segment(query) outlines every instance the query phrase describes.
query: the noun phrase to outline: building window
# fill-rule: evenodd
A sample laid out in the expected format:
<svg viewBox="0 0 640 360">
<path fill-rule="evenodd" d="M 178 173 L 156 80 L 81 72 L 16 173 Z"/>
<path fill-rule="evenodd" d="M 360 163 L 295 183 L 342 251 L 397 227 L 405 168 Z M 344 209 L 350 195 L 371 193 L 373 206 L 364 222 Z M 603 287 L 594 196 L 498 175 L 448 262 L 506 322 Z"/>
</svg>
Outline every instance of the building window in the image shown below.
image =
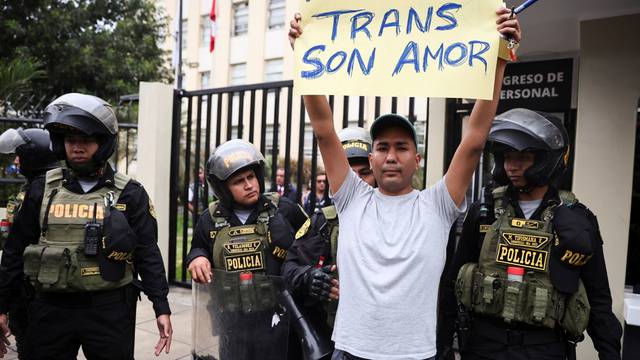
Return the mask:
<svg viewBox="0 0 640 360">
<path fill-rule="evenodd" d="M 245 34 L 248 32 L 248 26 L 249 14 L 248 1 L 238 1 L 233 4 L 233 26 L 232 30 L 233 32 L 233 36 L 237 36 Z"/>
<path fill-rule="evenodd" d="M 200 47 L 203 48 L 209 48 L 210 43 L 211 29 L 211 21 L 208 15 L 205 15 L 201 16 L 200 30 L 201 36 L 201 42 Z"/>
<path fill-rule="evenodd" d="M 277 81 L 282 80 L 283 76 L 283 58 L 273 59 L 265 61 L 265 68 L 264 81 Z"/>
<path fill-rule="evenodd" d="M 231 65 L 230 70 L 229 86 L 230 85 L 240 85 L 245 83 L 246 77 L 246 63 L 243 63 L 239 64 Z"/>
<path fill-rule="evenodd" d="M 270 0 L 269 5 L 269 16 L 268 23 L 269 29 L 276 29 L 284 27 L 286 18 L 286 4 L 285 0 Z"/>
<path fill-rule="evenodd" d="M 208 71 L 204 72 L 201 72 L 200 75 L 200 84 L 201 89 L 204 89 L 209 88 L 210 80 L 210 72 Z"/>
<path fill-rule="evenodd" d="M 187 19 L 183 19 L 181 23 L 182 23 L 182 41 L 181 45 L 183 51 L 184 50 L 187 48 L 188 30 L 188 21 Z"/>
</svg>

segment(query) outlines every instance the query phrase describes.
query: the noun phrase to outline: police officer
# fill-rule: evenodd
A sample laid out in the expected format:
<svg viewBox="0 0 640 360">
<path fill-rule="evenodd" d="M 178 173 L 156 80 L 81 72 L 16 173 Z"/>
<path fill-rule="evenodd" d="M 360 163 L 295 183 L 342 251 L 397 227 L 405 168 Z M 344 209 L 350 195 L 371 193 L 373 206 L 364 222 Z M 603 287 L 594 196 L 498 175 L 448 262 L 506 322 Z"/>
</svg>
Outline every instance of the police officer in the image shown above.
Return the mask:
<svg viewBox="0 0 640 360">
<path fill-rule="evenodd" d="M 453 356 L 450 351 L 456 310 L 461 310 L 458 325 L 458 339 L 463 359 L 575 359 L 575 344 L 583 338 L 582 331 L 587 330 L 601 359 L 620 359 L 621 327 L 611 309 L 611 298 L 603 253 L 603 245 L 596 218 L 572 193 L 556 189 L 554 183 L 566 168 L 569 149 L 567 132 L 559 119 L 550 114 L 524 109 L 514 109 L 497 116 L 491 129 L 488 142 L 496 163 L 492 175 L 497 185 L 492 194 L 492 200 L 476 202 L 470 207 L 451 269 L 444 284 L 445 299 L 441 305 L 445 320 L 439 326 L 439 353 L 441 357 Z"/>
<path fill-rule="evenodd" d="M 276 193 L 264 193 L 264 158 L 253 145 L 243 140 L 230 140 L 217 148 L 207 161 L 207 178 L 218 200 L 210 204 L 198 220 L 192 241 L 192 246 L 188 256 L 189 271 L 194 282 L 212 282 L 220 286 L 225 281 L 235 281 L 238 274 L 242 275 L 239 280 L 250 280 L 253 276 L 264 275 L 278 276 L 289 248 L 295 239 L 306 234 L 310 221 L 300 206 Z M 251 335 L 244 336 L 227 331 L 229 342 L 221 346 L 221 358 L 234 360 L 275 358 L 269 353 L 257 353 L 256 343 L 260 338 L 259 332 L 272 331 L 272 311 L 264 324 L 242 324 L 243 320 L 256 319 L 240 314 L 231 314 L 232 320 L 226 318 L 226 324 L 237 323 L 253 328 Z M 301 356 L 290 345 L 288 358 L 297 360 Z M 220 279 L 212 276 L 212 268 L 224 278 Z M 238 285 L 231 285 L 229 291 L 234 292 Z M 285 332 L 281 340 L 287 341 Z"/>
<path fill-rule="evenodd" d="M 9 154 L 16 154 L 16 163 L 19 167 L 19 172 L 26 177 L 26 183 L 22 185 L 17 195 L 8 201 L 6 210 L 8 227 L 2 234 L 2 247 L 4 247 L 4 240 L 9 234 L 11 224 L 19 212 L 26 193 L 28 193 L 35 179 L 43 176 L 49 170 L 59 167 L 59 162 L 55 155 L 50 148 L 50 140 L 48 131 L 36 128 L 28 129 L 7 129 L 0 137 L 0 153 Z M 28 359 L 23 339 L 27 324 L 27 303 L 34 291 L 30 283 L 26 282 L 21 285 L 20 297 L 13 302 L 13 306 L 9 312 L 9 328 L 14 336 L 19 358 Z"/>
<path fill-rule="evenodd" d="M 138 295 L 138 275 L 142 280 L 142 288 L 153 304 L 160 336 L 154 352 L 169 351 L 172 331 L 167 297 L 168 288 L 160 252 L 157 246 L 157 227 L 154 210 L 146 192 L 139 183 L 113 170 L 107 161 L 115 149 L 117 141 L 117 119 L 112 107 L 100 98 L 71 92 L 58 98 L 45 109 L 44 123 L 51 136 L 52 149 L 59 159 L 65 160 L 66 167 L 48 171 L 46 177 L 34 180 L 13 226 L 3 255 L 0 273 L 0 327 L 5 341 L 8 334 L 6 313 L 19 288 L 23 271 L 37 291 L 28 309 L 29 319 L 25 340 L 32 359 L 75 359 L 80 345 L 89 359 L 133 359 L 136 302 Z M 4 351 L 6 342 L 1 342 L 0 349 Z"/>
<path fill-rule="evenodd" d="M 339 287 L 336 268 L 336 258 L 339 224 L 335 205 L 330 205 L 322 208 L 313 215 L 310 230 L 306 236 L 296 241 L 288 251 L 286 260 L 283 266 L 282 273 L 297 298 L 303 305 L 311 321 L 322 333 L 331 334 L 337 306 L 337 301 L 331 301 L 339 299 Z M 360 127 L 349 127 L 340 131 L 338 135 L 352 170 L 363 180 L 372 187 L 376 186 L 375 179 L 370 168 L 368 157 L 371 151 L 371 138 L 368 131 Z"/>
</svg>

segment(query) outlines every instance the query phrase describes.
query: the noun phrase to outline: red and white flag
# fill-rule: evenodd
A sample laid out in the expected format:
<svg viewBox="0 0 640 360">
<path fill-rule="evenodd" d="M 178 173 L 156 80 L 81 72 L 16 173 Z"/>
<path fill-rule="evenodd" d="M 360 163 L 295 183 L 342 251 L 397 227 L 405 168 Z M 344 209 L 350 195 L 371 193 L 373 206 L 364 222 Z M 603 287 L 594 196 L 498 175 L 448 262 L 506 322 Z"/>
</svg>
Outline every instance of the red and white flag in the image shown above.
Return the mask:
<svg viewBox="0 0 640 360">
<path fill-rule="evenodd" d="M 209 16 L 211 21 L 210 40 L 210 48 L 209 46 L 210 53 L 214 51 L 215 45 L 216 23 L 215 25 L 216 19 L 216 0 L 213 0 L 211 10 Z"/>
</svg>

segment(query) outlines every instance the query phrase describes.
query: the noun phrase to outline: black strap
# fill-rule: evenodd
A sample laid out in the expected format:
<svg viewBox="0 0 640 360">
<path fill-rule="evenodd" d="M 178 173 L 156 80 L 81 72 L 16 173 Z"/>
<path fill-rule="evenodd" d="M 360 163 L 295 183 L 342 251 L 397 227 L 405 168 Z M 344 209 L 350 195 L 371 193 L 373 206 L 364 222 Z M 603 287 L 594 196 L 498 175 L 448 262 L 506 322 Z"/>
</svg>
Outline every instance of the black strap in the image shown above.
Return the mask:
<svg viewBox="0 0 640 360">
<path fill-rule="evenodd" d="M 546 344 L 560 341 L 564 341 L 563 338 L 556 330 L 548 328 L 532 329 L 512 329 L 505 327 L 501 327 L 480 319 L 476 319 L 472 326 L 473 330 L 472 334 L 481 334 L 503 344 L 511 346 L 532 345 Z"/>
<path fill-rule="evenodd" d="M 57 193 L 59 189 L 55 188 L 51 191 L 48 201 L 44 217 L 41 232 L 41 236 L 45 236 L 48 229 L 48 220 L 50 208 L 54 197 Z"/>
</svg>

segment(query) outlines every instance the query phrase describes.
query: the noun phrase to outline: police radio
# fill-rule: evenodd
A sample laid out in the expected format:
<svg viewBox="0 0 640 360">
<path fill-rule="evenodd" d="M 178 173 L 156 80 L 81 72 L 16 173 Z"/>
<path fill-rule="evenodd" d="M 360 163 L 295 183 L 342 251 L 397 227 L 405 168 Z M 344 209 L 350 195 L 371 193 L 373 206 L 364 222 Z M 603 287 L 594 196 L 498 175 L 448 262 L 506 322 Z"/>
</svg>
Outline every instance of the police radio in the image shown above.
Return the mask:
<svg viewBox="0 0 640 360">
<path fill-rule="evenodd" d="M 102 235 L 102 224 L 98 223 L 96 218 L 97 208 L 97 203 L 94 203 L 93 212 L 93 219 L 86 223 L 85 226 L 84 250 L 84 254 L 88 256 L 97 256 L 98 244 L 100 239 Z"/>
</svg>

